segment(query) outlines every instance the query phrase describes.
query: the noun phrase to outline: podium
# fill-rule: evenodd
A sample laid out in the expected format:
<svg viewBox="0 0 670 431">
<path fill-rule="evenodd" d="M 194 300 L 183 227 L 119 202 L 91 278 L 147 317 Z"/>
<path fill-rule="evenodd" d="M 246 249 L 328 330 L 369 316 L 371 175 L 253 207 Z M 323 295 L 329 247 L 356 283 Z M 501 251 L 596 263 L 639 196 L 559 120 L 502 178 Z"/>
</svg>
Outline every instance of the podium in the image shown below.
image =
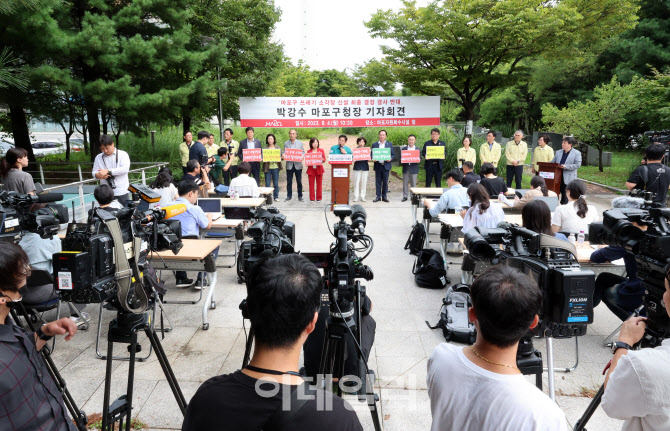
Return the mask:
<svg viewBox="0 0 670 431">
<path fill-rule="evenodd" d="M 353 162 L 353 156 L 350 154 L 329 154 L 329 162 L 331 166 L 331 202 L 335 204 L 349 204 L 349 199 L 350 171 L 350 167 Z M 333 205 L 331 205 L 331 210 L 333 210 Z"/>
<path fill-rule="evenodd" d="M 560 195 L 560 188 L 562 177 L 562 173 L 563 169 L 561 168 L 559 163 L 543 162 L 538 162 L 539 175 L 544 178 L 547 186 L 547 189 L 553 191 L 558 195 Z"/>
</svg>

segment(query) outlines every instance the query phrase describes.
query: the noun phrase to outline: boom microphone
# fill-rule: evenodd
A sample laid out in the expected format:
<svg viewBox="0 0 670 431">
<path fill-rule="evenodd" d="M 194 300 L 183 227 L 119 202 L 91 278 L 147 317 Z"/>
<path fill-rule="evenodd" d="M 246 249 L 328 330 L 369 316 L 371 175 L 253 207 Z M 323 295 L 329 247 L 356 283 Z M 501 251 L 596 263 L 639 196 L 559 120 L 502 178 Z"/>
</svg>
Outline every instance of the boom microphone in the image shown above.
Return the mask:
<svg viewBox="0 0 670 431">
<path fill-rule="evenodd" d="M 49 203 L 61 201 L 63 200 L 63 194 L 61 193 L 46 193 L 44 194 L 40 194 L 36 195 L 37 197 L 37 202 L 40 203 Z"/>
<path fill-rule="evenodd" d="M 144 213 L 145 216 L 141 223 L 145 223 L 154 220 L 159 221 L 169 219 L 183 213 L 187 211 L 187 208 L 185 204 L 174 204 Z"/>
<path fill-rule="evenodd" d="M 366 226 L 366 221 L 367 215 L 365 209 L 360 205 L 355 204 L 351 206 L 352 213 L 350 217 L 352 222 L 352 229 L 358 229 L 359 233 L 364 235 L 364 231 Z"/>
</svg>

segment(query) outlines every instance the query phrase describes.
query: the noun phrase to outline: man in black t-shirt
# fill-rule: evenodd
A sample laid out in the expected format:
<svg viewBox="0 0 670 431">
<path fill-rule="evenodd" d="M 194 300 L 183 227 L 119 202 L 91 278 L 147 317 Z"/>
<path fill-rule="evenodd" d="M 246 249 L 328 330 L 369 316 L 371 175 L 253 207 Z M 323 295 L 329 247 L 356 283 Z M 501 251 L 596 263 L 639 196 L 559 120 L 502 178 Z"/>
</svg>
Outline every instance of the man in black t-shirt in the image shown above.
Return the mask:
<svg viewBox="0 0 670 431">
<path fill-rule="evenodd" d="M 479 182 L 482 178 L 474 173 L 474 167 L 473 163 L 469 161 L 463 162 L 462 170 L 464 174 L 464 178 L 461 182 L 461 185 L 466 188 L 471 184 Z"/>
<path fill-rule="evenodd" d="M 665 152 L 664 146 L 660 144 L 651 144 L 645 150 L 646 164 L 642 165 L 635 169 L 626 183 L 626 187 L 630 190 L 636 189 L 648 191 L 655 194 L 654 202 L 660 203 L 664 207 L 670 181 L 670 169 L 661 163 Z"/>
<path fill-rule="evenodd" d="M 261 258 L 254 266 L 247 281 L 247 297 L 246 308 L 255 336 L 255 344 L 253 356 L 248 366 L 231 374 L 214 377 L 203 383 L 189 403 L 181 431 L 236 430 L 317 430 L 321 431 L 340 430 L 363 430 L 356 414 L 348 403 L 329 392 L 309 387 L 298 373 L 300 352 L 307 337 L 315 328 L 321 301 L 320 295 L 323 281 L 317 267 L 300 254 L 289 254 L 270 258 Z"/>
</svg>

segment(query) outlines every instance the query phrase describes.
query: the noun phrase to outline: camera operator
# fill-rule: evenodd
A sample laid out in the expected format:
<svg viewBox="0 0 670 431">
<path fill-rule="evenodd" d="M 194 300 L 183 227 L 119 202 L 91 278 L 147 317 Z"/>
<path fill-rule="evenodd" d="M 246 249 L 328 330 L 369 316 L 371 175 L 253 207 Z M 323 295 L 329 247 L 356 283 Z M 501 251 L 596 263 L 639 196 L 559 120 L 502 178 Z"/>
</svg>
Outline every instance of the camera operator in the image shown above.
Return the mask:
<svg viewBox="0 0 670 431">
<path fill-rule="evenodd" d="M 506 265 L 498 265 L 488 269 L 475 280 L 471 288 L 472 306 L 469 310 L 469 318 L 477 328 L 477 338 L 474 346 L 464 347 L 442 342 L 435 348 L 428 361 L 427 370 L 427 383 L 432 415 L 432 430 L 470 430 L 475 431 L 502 430 L 567 430 L 566 417 L 552 400 L 524 377 L 516 365 L 516 359 L 519 340 L 538 324 L 542 295 L 538 286 L 528 277 Z"/>
<path fill-rule="evenodd" d="M 604 383 L 605 389 L 602 399 L 601 406 L 609 417 L 625 420 L 622 430 L 658 431 L 670 429 L 670 398 L 668 398 L 668 386 L 670 382 L 670 340 L 664 340 L 660 346 L 655 348 L 646 348 L 636 351 L 631 351 L 631 347 L 643 338 L 646 326 L 645 317 L 634 317 L 624 322 L 616 343 L 612 349 L 616 349 Z M 670 286 L 668 268 L 666 266 L 664 302 L 666 312 L 670 315 Z"/>
<path fill-rule="evenodd" d="M 661 163 L 665 153 L 665 147 L 660 144 L 651 144 L 645 148 L 646 163 L 636 168 L 626 183 L 626 187 L 630 190 L 635 189 L 649 191 L 655 194 L 654 202 L 659 203 L 664 207 L 670 181 L 670 169 Z"/>
<path fill-rule="evenodd" d="M 65 340 L 69 341 L 77 331 L 76 324 L 66 317 L 44 325 L 35 333 L 28 334 L 21 328 L 11 323 L 7 319 L 11 309 L 21 301 L 26 279 L 30 274 L 30 264 L 27 256 L 21 248 L 13 244 L 5 244 L 0 250 L 0 396 L 3 413 L 0 413 L 0 428 L 7 430 L 47 429 L 76 431 L 65 409 L 61 392 L 51 378 L 44 362 L 38 352 L 54 335 L 66 335 Z"/>
<path fill-rule="evenodd" d="M 340 398 L 322 389 L 310 389 L 298 373 L 301 346 L 315 329 L 320 304 L 323 281 L 318 269 L 303 256 L 296 254 L 287 254 L 272 258 L 262 258 L 256 263 L 247 282 L 247 310 L 255 336 L 255 344 L 253 356 L 248 366 L 231 374 L 214 377 L 203 383 L 189 403 L 181 431 L 201 431 L 226 429 L 243 430 L 362 430 L 362 426 L 351 406 Z"/>
<path fill-rule="evenodd" d="M 182 177 L 182 181 L 192 181 L 199 187 L 204 185 L 209 189 L 209 179 L 208 175 L 209 167 L 201 167 L 199 160 L 192 159 L 187 162 L 187 173 Z"/>
<path fill-rule="evenodd" d="M 123 208 L 126 204 L 129 199 L 129 195 L 128 191 L 129 183 L 128 173 L 130 168 L 130 160 L 128 154 L 124 151 L 116 149 L 113 139 L 107 135 L 102 135 L 99 140 L 101 153 L 96 156 L 93 167 L 92 173 L 95 178 L 99 179 L 101 184 L 107 184 L 113 189 L 115 198 Z"/>
</svg>

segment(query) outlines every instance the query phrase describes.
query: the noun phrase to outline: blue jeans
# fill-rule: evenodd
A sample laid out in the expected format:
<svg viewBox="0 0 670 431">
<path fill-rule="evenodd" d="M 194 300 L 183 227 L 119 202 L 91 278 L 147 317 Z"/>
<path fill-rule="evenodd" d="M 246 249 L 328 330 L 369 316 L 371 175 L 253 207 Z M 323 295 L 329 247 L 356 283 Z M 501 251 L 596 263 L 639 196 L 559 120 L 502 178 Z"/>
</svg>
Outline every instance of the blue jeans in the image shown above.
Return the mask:
<svg viewBox="0 0 670 431">
<path fill-rule="evenodd" d="M 292 198 L 292 189 L 293 175 L 295 174 L 297 184 L 298 198 L 302 198 L 303 194 L 302 181 L 302 169 L 298 170 L 298 169 L 293 168 L 291 169 L 287 169 L 287 199 Z"/>
<path fill-rule="evenodd" d="M 274 187 L 273 197 L 275 200 L 278 199 L 279 191 L 279 168 L 269 169 L 267 173 L 265 173 L 265 183 L 266 187 L 270 187 L 271 179 Z"/>
</svg>

